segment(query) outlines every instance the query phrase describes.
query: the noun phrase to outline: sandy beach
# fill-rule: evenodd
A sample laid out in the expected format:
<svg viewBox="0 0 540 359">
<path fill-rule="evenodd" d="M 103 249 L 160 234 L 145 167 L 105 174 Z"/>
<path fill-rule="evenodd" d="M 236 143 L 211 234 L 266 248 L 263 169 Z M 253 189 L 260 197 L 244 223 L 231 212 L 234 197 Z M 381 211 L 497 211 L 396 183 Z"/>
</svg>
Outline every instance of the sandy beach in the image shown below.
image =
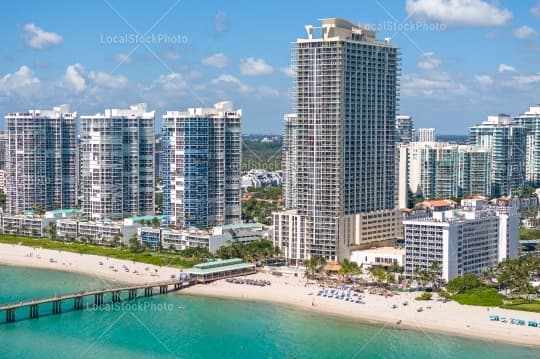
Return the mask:
<svg viewBox="0 0 540 359">
<path fill-rule="evenodd" d="M 160 267 L 148 264 L 110 258 L 102 256 L 91 255 L 29 247 L 24 246 L 0 243 L 0 264 L 74 272 L 104 279 L 104 287 L 114 286 L 114 282 L 130 284 L 139 284 L 162 281 L 170 279 L 172 274 L 177 276 L 180 270 L 176 268 L 164 267 Z"/>
<path fill-rule="evenodd" d="M 442 332 L 473 339 L 481 339 L 492 342 L 509 343 L 540 347 L 540 328 L 512 324 L 489 320 L 489 315 L 495 314 L 509 318 L 540 321 L 540 313 L 533 313 L 501 309 L 459 305 L 452 301 L 445 303 L 436 300 L 424 301 L 413 300 L 420 293 L 404 293 L 386 298 L 380 295 L 364 293 L 364 305 L 331 298 L 317 296 L 320 286 L 313 284 L 307 285 L 305 279 L 294 277 L 278 277 L 265 273 L 258 273 L 247 277 L 254 279 L 262 279 L 270 281 L 272 285 L 263 287 L 231 283 L 222 280 L 204 285 L 198 285 L 182 290 L 179 295 L 195 295 L 246 300 L 271 302 L 370 323 L 379 323 L 383 326 Z M 110 282 L 139 284 L 165 280 L 179 273 L 179 269 L 167 267 L 158 267 L 146 264 L 91 255 L 87 255 L 14 245 L 0 244 L 0 264 L 75 272 L 104 279 L 104 287 L 115 285 Z M 423 308 L 423 312 L 418 312 L 419 307 Z"/>
<path fill-rule="evenodd" d="M 365 293 L 365 304 L 359 304 L 332 298 L 317 296 L 319 285 L 306 285 L 306 279 L 291 277 L 277 277 L 264 273 L 259 273 L 248 277 L 254 279 L 262 279 L 271 281 L 272 285 L 263 287 L 231 283 L 221 280 L 205 285 L 199 285 L 182 290 L 181 294 L 187 294 L 279 303 L 288 306 L 292 305 L 310 311 L 316 311 L 371 323 L 379 323 L 388 327 L 398 327 L 430 331 L 436 331 L 473 339 L 483 339 L 491 342 L 510 343 L 540 347 L 540 328 L 517 325 L 489 320 L 489 315 L 496 314 L 510 318 L 540 321 L 540 313 L 534 313 L 493 308 L 465 306 L 452 301 L 445 303 L 436 300 L 424 301 L 413 300 L 420 293 L 404 293 L 391 297 Z M 417 311 L 419 307 L 424 307 L 422 312 Z M 396 309 L 391 308 L 395 303 Z M 408 305 L 402 305 L 407 301 Z"/>
</svg>

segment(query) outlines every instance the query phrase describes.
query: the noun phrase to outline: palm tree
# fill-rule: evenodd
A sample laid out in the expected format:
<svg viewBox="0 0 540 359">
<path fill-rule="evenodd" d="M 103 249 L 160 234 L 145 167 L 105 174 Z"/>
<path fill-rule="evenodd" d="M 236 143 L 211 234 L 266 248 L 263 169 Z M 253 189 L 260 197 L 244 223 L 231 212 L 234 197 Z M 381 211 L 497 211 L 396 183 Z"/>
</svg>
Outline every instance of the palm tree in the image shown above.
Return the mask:
<svg viewBox="0 0 540 359">
<path fill-rule="evenodd" d="M 307 260 L 304 261 L 304 265 L 306 268 L 306 273 L 308 277 L 313 277 L 324 269 L 324 267 L 327 263 L 326 259 L 322 256 L 316 255 Z"/>
<path fill-rule="evenodd" d="M 437 261 L 432 261 L 429 268 L 428 273 L 429 271 L 429 278 L 431 282 L 432 286 L 432 291 L 435 291 L 435 288 L 438 288 L 440 284 L 441 278 L 441 273 L 442 267 L 441 262 Z"/>
<path fill-rule="evenodd" d="M 344 259 L 340 264 L 340 268 L 338 274 L 344 279 L 348 278 L 351 275 L 356 274 L 360 274 L 361 270 L 356 262 L 352 262 L 347 259 Z"/>
<path fill-rule="evenodd" d="M 388 275 L 386 271 L 382 268 L 376 266 L 371 268 L 371 274 L 379 284 L 385 284 L 388 280 Z"/>
<path fill-rule="evenodd" d="M 418 283 L 419 283 L 420 287 L 425 287 L 426 283 L 430 280 L 430 273 L 427 271 L 423 270 L 419 267 L 416 267 L 414 271 L 414 276 Z"/>
<path fill-rule="evenodd" d="M 47 232 L 49 236 L 50 239 L 55 240 L 57 239 L 57 227 L 55 222 L 50 222 L 47 228 Z"/>
<path fill-rule="evenodd" d="M 121 237 L 119 233 L 115 233 L 112 239 L 111 244 L 113 247 L 117 247 L 120 243 L 121 239 Z"/>
</svg>

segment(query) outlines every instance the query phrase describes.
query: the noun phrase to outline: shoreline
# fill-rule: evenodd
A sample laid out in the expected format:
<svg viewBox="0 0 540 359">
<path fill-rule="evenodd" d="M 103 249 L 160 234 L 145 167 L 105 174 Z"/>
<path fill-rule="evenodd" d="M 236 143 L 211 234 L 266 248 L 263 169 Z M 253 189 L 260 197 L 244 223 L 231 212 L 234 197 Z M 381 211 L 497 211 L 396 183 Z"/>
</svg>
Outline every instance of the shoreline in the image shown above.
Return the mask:
<svg viewBox="0 0 540 359">
<path fill-rule="evenodd" d="M 540 348 L 540 328 L 521 326 L 489 320 L 489 315 L 496 314 L 510 318 L 519 318 L 540 321 L 540 313 L 525 312 L 496 308 L 481 307 L 461 305 L 453 301 L 445 303 L 433 300 L 427 301 L 415 301 L 420 292 L 402 293 L 397 296 L 388 298 L 374 294 L 364 294 L 366 304 L 351 303 L 332 298 L 318 297 L 319 285 L 305 286 L 305 281 L 295 277 L 284 278 L 262 273 L 258 273 L 248 278 L 268 280 L 272 282 L 272 286 L 260 287 L 218 281 L 205 285 L 198 285 L 184 289 L 176 294 L 250 301 L 276 304 L 288 308 L 295 308 L 311 314 L 316 313 L 369 325 L 382 325 L 386 328 L 410 330 L 448 335 L 470 340 L 477 340 L 488 343 L 506 344 L 530 347 L 534 349 Z M 422 312 L 416 312 L 419 307 L 425 308 Z M 408 306 L 402 306 L 404 301 L 408 302 Z M 392 304 L 396 304 L 397 308 L 392 310 Z"/>
<path fill-rule="evenodd" d="M 414 299 L 419 293 L 404 293 L 388 298 L 374 294 L 364 293 L 365 304 L 359 304 L 336 299 L 317 296 L 320 286 L 313 284 L 307 285 L 305 279 L 294 277 L 276 277 L 266 273 L 258 273 L 246 277 L 256 279 L 271 281 L 272 285 L 263 287 L 231 283 L 222 280 L 183 289 L 175 294 L 260 302 L 274 304 L 292 309 L 298 309 L 308 313 L 321 313 L 327 316 L 370 325 L 382 325 L 387 328 L 430 332 L 491 343 L 525 346 L 535 349 L 540 348 L 540 328 L 521 326 L 489 320 L 489 315 L 496 314 L 510 318 L 518 318 L 540 322 L 540 313 L 527 312 L 496 308 L 478 307 L 458 304 L 452 301 L 445 303 L 433 300 L 427 301 L 418 301 Z M 0 244 L 0 264 L 4 265 L 71 272 L 102 279 L 107 288 L 113 283 L 141 284 L 168 279 L 173 275 L 179 276 L 180 268 L 160 267 L 148 264 L 85 254 L 44 249 L 12 244 Z M 417 311 L 419 307 L 424 308 L 422 312 Z"/>
<path fill-rule="evenodd" d="M 383 325 L 384 329 L 401 330 L 407 330 L 419 332 L 425 332 L 426 330 L 431 334 L 444 335 L 448 335 L 466 340 L 482 342 L 488 344 L 511 345 L 535 349 L 540 349 L 540 343 L 535 342 L 507 339 L 502 339 L 498 340 L 486 335 L 474 336 L 475 335 L 468 336 L 462 332 L 454 331 L 446 329 L 436 328 L 421 327 L 401 322 L 398 326 L 395 321 L 390 321 L 377 317 L 377 319 L 365 317 L 361 318 L 338 313 L 320 308 L 309 308 L 302 305 L 273 300 L 263 299 L 250 299 L 245 297 L 205 294 L 191 293 L 185 293 L 187 289 L 183 289 L 184 292 L 178 292 L 174 294 L 196 297 L 209 298 L 228 300 L 235 300 L 256 303 L 260 303 L 282 307 L 289 310 L 298 311 L 309 314 L 322 314 L 326 317 L 332 319 L 342 320 L 347 322 L 373 326 L 376 325 Z"/>
</svg>

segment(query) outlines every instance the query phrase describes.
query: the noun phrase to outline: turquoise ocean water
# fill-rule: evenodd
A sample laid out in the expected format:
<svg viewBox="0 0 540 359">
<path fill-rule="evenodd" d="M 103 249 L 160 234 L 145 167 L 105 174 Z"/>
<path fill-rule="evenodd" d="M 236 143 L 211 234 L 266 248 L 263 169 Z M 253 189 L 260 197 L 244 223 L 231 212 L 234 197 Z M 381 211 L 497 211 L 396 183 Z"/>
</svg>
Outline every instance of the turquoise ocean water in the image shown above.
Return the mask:
<svg viewBox="0 0 540 359">
<path fill-rule="evenodd" d="M 419 331 L 392 329 L 376 324 L 366 324 L 314 314 L 300 310 L 262 303 L 226 300 L 170 294 L 131 302 L 115 307 L 107 306 L 99 310 L 88 309 L 76 312 L 66 312 L 58 316 L 42 316 L 38 319 L 21 321 L 11 324 L 0 324 L 0 358 L 235 358 L 467 358 L 512 359 L 540 358 L 540 350 L 507 345 L 501 345 Z M 99 279 L 68 273 L 0 266 L 0 303 L 5 303 L 86 289 L 104 287 L 106 283 Z M 22 316 L 27 313 L 16 313 Z"/>
</svg>

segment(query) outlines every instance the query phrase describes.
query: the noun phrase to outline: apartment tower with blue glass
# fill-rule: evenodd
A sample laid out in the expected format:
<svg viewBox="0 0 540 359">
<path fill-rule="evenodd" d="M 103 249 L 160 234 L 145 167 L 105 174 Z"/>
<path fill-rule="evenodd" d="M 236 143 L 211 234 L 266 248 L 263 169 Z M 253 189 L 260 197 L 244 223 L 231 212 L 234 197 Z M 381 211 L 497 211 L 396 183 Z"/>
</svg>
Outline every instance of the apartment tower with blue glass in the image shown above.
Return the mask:
<svg viewBox="0 0 540 359">
<path fill-rule="evenodd" d="M 469 144 L 489 148 L 491 152 L 491 196 L 497 197 L 517 194 L 520 187 L 526 183 L 526 176 L 527 130 L 525 126 L 510 122 L 510 116 L 503 114 L 492 116 L 488 116 L 487 120 L 470 128 Z"/>
<path fill-rule="evenodd" d="M 534 106 L 531 106 L 528 111 L 515 117 L 514 122 L 519 125 L 527 128 L 526 143 L 525 177 L 527 184 L 536 187 L 540 186 L 540 103 Z"/>
<path fill-rule="evenodd" d="M 241 110 L 234 110 L 231 102 L 219 102 L 212 108 L 189 108 L 187 112 L 169 111 L 163 116 L 163 131 L 162 135 L 163 147 L 163 221 L 165 225 L 181 228 L 203 228 L 241 222 Z"/>
</svg>

